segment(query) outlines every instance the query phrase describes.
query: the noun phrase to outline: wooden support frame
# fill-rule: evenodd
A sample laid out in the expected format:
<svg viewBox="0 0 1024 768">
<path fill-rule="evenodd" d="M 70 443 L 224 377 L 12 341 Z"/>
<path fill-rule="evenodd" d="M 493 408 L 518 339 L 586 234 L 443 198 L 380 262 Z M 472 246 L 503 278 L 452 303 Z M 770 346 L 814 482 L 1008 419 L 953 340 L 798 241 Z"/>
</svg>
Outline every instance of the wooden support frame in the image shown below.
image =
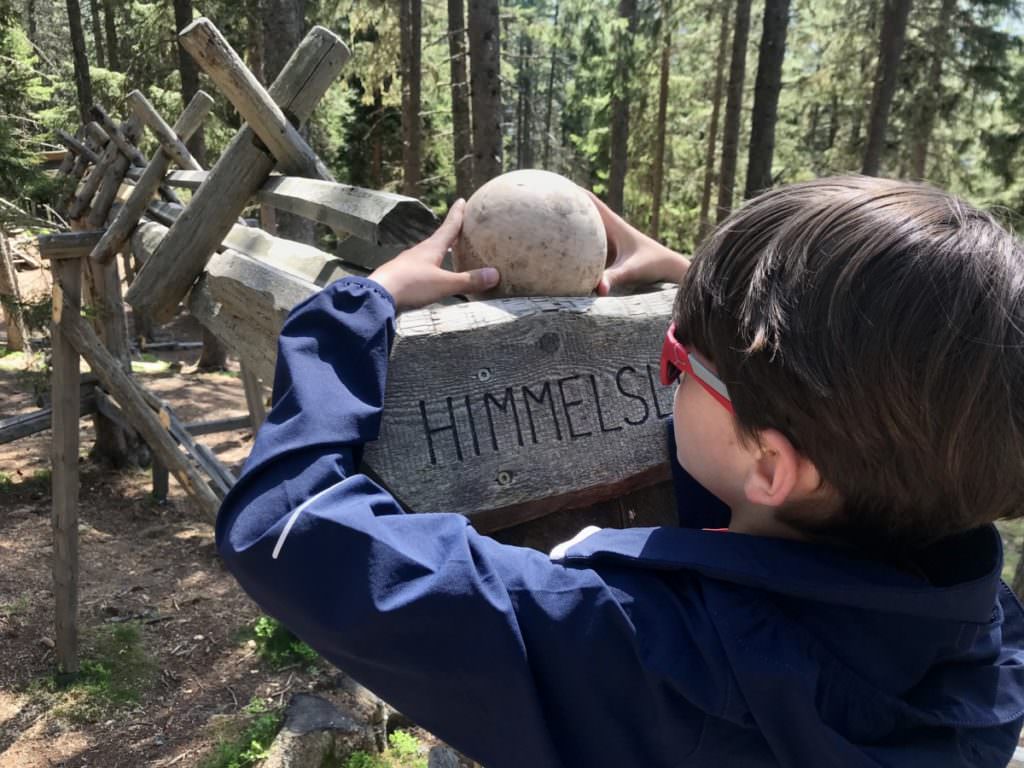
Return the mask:
<svg viewBox="0 0 1024 768">
<path fill-rule="evenodd" d="M 283 170 L 296 175 L 332 180 L 332 176 L 271 96 L 263 87 L 216 27 L 207 18 L 198 18 L 179 33 L 179 42 L 218 87 L 277 160 Z"/>
<path fill-rule="evenodd" d="M 130 235 L 162 182 L 170 161 L 166 148 L 161 147 L 153 156 L 132 192 L 90 255 L 92 261 L 102 264 L 109 263 Z M 174 126 L 175 137 L 179 134 L 187 140 L 199 127 L 213 103 L 212 97 L 200 90 L 193 98 Z M 140 103 L 139 98 L 132 103 Z"/>
<path fill-rule="evenodd" d="M 201 165 L 192 156 L 184 143 L 198 127 L 213 103 L 212 98 L 202 90 L 198 91 L 173 128 L 167 124 L 145 96 L 137 89 L 128 94 L 128 101 L 138 119 L 153 132 L 160 143 L 164 153 L 183 170 L 203 170 Z"/>
<path fill-rule="evenodd" d="M 149 315 L 157 322 L 165 322 L 173 316 L 179 301 L 184 297 L 255 191 L 263 184 L 274 165 L 274 158 L 254 143 L 255 133 L 246 125 L 234 138 L 181 217 L 176 221 L 160 249 L 141 269 L 127 294 L 127 299 L 138 311 Z M 279 105 L 301 123 L 307 119 L 319 99 L 338 75 L 349 56 L 349 50 L 336 35 L 321 27 L 315 27 L 307 35 L 270 88 L 270 94 Z"/>
<path fill-rule="evenodd" d="M 82 157 L 89 162 L 95 164 L 99 162 L 99 156 L 81 141 L 62 130 L 57 130 L 57 136 L 58 140 L 67 147 L 70 152 L 74 155 Z M 69 167 L 66 171 L 70 171 Z"/>
</svg>

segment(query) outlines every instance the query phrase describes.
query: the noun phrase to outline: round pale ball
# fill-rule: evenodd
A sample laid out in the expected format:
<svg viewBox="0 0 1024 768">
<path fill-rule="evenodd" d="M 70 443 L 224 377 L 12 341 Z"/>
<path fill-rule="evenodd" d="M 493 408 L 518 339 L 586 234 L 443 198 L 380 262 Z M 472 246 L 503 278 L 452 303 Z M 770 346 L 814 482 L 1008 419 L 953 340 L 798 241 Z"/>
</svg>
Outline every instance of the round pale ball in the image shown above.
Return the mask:
<svg viewBox="0 0 1024 768">
<path fill-rule="evenodd" d="M 453 250 L 453 265 L 458 272 L 492 265 L 500 271 L 500 285 L 480 296 L 486 298 L 510 296 L 588 296 L 597 286 L 606 264 L 607 250 L 606 233 L 598 210 L 585 191 L 563 176 L 543 170 L 520 170 L 507 173 L 490 180 L 472 195 L 466 205 L 462 230 Z"/>
</svg>

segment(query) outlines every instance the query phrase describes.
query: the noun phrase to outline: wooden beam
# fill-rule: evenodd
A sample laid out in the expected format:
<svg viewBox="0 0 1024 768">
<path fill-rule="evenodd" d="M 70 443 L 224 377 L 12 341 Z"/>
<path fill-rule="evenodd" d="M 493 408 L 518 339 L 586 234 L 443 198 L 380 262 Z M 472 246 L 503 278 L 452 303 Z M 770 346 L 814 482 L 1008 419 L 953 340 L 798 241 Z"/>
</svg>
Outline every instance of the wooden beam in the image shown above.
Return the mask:
<svg viewBox="0 0 1024 768">
<path fill-rule="evenodd" d="M 79 319 L 81 296 L 81 263 L 75 261 L 53 261 L 53 321 L 51 330 L 52 350 L 51 358 L 52 428 L 51 453 L 53 553 L 52 563 L 55 604 L 55 641 L 58 666 L 61 672 L 72 675 L 79 670 L 77 614 L 78 600 L 78 570 L 79 419 L 81 410 L 79 383 L 79 355 L 66 332 L 68 318 Z"/>
<path fill-rule="evenodd" d="M 136 225 L 162 182 L 171 158 L 164 146 L 155 152 L 135 187 L 100 241 L 90 254 L 90 259 L 103 265 L 113 259 Z M 179 134 L 187 140 L 199 127 L 213 103 L 212 97 L 199 90 L 176 122 L 173 130 L 176 138 Z"/>
<path fill-rule="evenodd" d="M 228 99 L 286 172 L 301 176 L 329 179 L 333 178 L 272 97 L 263 87 L 211 21 L 206 18 L 198 18 L 179 33 L 179 43 L 188 52 Z"/>
<path fill-rule="evenodd" d="M 144 157 L 134 144 L 132 139 L 125 135 L 124 127 L 117 124 L 100 105 L 93 105 L 90 111 L 91 115 L 115 144 L 124 157 L 133 165 L 144 166 L 146 162 Z"/>
<path fill-rule="evenodd" d="M 414 198 L 323 181 L 290 177 L 273 177 L 259 190 L 258 201 L 325 224 L 336 230 L 346 232 L 377 245 L 411 245 L 421 241 L 436 229 L 438 222 L 431 210 Z"/>
<path fill-rule="evenodd" d="M 57 139 L 68 148 L 74 154 L 82 157 L 89 162 L 95 164 L 99 162 L 99 156 L 83 143 L 74 137 L 62 130 L 57 130 Z"/>
<path fill-rule="evenodd" d="M 183 425 L 189 434 L 195 437 L 223 432 L 250 428 L 252 424 L 249 416 L 240 416 L 197 422 L 190 422 Z"/>
<path fill-rule="evenodd" d="M 415 198 L 332 182 L 285 176 L 273 175 L 255 194 L 259 202 L 330 226 L 334 230 L 348 233 L 375 246 L 391 246 L 380 251 L 393 255 L 401 249 L 394 246 L 414 245 L 433 233 L 439 222 L 431 210 Z M 174 171 L 167 176 L 167 183 L 171 186 L 196 190 L 210 174 L 203 171 Z"/>
<path fill-rule="evenodd" d="M 159 141 L 164 153 L 183 170 L 203 171 L 200 164 L 194 159 L 184 143 L 198 127 L 213 103 L 213 99 L 203 91 L 198 91 L 173 128 L 167 124 L 145 96 L 137 89 L 128 94 L 128 101 L 138 119 L 152 131 Z"/>
<path fill-rule="evenodd" d="M 256 432 L 265 420 L 266 414 L 265 396 L 262 384 L 246 361 L 241 361 L 241 373 L 252 429 Z"/>
<path fill-rule="evenodd" d="M 157 254 L 150 258 L 136 277 L 127 295 L 129 303 L 158 322 L 165 322 L 174 316 L 178 302 L 183 298 L 252 196 L 265 181 L 274 164 L 273 158 L 254 142 L 255 135 L 250 126 L 242 128 L 222 154 L 220 159 L 183 214 L 175 223 Z M 270 94 L 279 105 L 301 123 L 309 116 L 317 102 L 337 76 L 349 55 L 347 47 L 332 33 L 321 27 L 313 27 L 270 88 Z"/>
<path fill-rule="evenodd" d="M 104 234 L 103 230 L 64 232 L 37 236 L 37 242 L 41 257 L 45 259 L 55 260 L 64 259 L 78 259 L 89 254 Z"/>
<path fill-rule="evenodd" d="M 140 432 L 155 455 L 174 475 L 183 488 L 195 501 L 211 521 L 215 519 L 219 500 L 188 460 L 178 450 L 173 439 L 150 408 L 143 390 L 118 364 L 83 318 L 65 304 L 61 320 L 61 331 L 87 361 L 106 391 L 118 401 L 127 420 Z"/>
<path fill-rule="evenodd" d="M 12 416 L 0 420 L 0 444 L 8 443 L 33 434 L 50 429 L 52 425 L 53 412 L 52 405 L 29 413 Z M 93 414 L 96 410 L 96 404 L 95 399 L 91 393 L 80 398 L 79 416 L 82 417 Z"/>
</svg>

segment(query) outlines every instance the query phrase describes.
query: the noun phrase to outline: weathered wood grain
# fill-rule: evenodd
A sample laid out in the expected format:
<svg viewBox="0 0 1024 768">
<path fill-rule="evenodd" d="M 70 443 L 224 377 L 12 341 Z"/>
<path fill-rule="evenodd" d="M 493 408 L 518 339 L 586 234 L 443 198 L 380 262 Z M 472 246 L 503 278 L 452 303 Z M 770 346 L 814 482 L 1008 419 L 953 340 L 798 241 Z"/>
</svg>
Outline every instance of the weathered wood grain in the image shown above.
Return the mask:
<svg viewBox="0 0 1024 768">
<path fill-rule="evenodd" d="M 81 405 L 79 382 L 79 355 L 66 331 L 68 317 L 79 319 L 81 296 L 81 266 L 78 260 L 52 261 L 53 275 L 53 321 L 51 329 L 52 350 L 51 359 L 52 422 L 51 454 L 53 554 L 52 564 L 55 605 L 55 641 L 58 666 L 64 673 L 75 674 L 79 670 L 77 617 L 79 564 L 78 560 L 79 424 Z"/>
<path fill-rule="evenodd" d="M 188 208 L 175 223 L 157 254 L 148 260 L 128 291 L 127 298 L 136 310 L 152 316 L 155 321 L 164 322 L 171 318 L 179 301 L 183 298 L 252 196 L 265 181 L 274 164 L 274 158 L 256 143 L 252 129 L 246 125 L 233 139 L 204 183 L 196 192 Z M 319 99 L 338 75 L 349 54 L 347 47 L 334 35 L 321 27 L 315 27 L 305 38 L 271 87 L 270 94 L 278 104 L 301 124 L 309 115 Z"/>
<path fill-rule="evenodd" d="M 37 244 L 42 258 L 51 260 L 68 259 L 78 259 L 89 254 L 104 234 L 104 230 L 64 232 L 37 236 Z"/>
<path fill-rule="evenodd" d="M 266 410 L 264 389 L 260 380 L 252 370 L 248 363 L 243 360 L 241 364 L 241 375 L 250 416 L 251 425 L 254 431 L 258 430 L 266 418 Z"/>
<path fill-rule="evenodd" d="M 57 130 L 57 139 L 63 144 L 74 154 L 82 157 L 89 162 L 95 164 L 99 162 L 99 156 L 91 149 L 75 137 L 62 130 Z M 69 166 L 68 171 L 71 171 Z"/>
<path fill-rule="evenodd" d="M 213 103 L 213 99 L 203 91 L 198 91 L 172 129 L 140 90 L 133 90 L 127 97 L 129 103 L 138 119 L 151 130 L 158 140 L 164 153 L 183 170 L 191 170 L 202 171 L 202 167 L 192 156 L 184 143 L 198 127 Z"/>
<path fill-rule="evenodd" d="M 347 246 L 354 256 L 346 260 L 372 267 L 389 259 L 404 247 L 420 242 L 432 233 L 438 225 L 438 220 L 431 210 L 415 198 L 332 182 L 286 176 L 273 175 L 254 195 L 260 203 L 322 223 L 337 231 L 349 233 L 358 239 Z M 198 189 L 210 174 L 202 171 L 174 171 L 167 176 L 167 184 L 181 188 Z"/>
<path fill-rule="evenodd" d="M 90 259 L 98 263 L 108 263 L 118 251 L 138 222 L 163 180 L 171 159 L 166 147 L 163 146 L 154 153 L 133 190 L 102 238 L 90 255 Z M 200 90 L 190 102 L 172 129 L 176 139 L 179 133 L 186 140 L 198 129 L 213 103 L 212 97 Z"/>
<path fill-rule="evenodd" d="M 414 198 L 342 184 L 284 176 L 271 178 L 259 191 L 258 200 L 279 209 L 314 220 L 377 245 L 411 245 L 421 241 L 436 229 L 438 221 L 429 208 Z"/>
<path fill-rule="evenodd" d="M 145 166 L 145 158 L 140 151 L 134 144 L 138 137 L 133 138 L 127 135 L 124 126 L 119 126 L 100 105 L 93 105 L 90 111 L 91 116 L 103 129 L 106 134 L 114 143 L 125 158 L 132 164 L 140 166 Z"/>
<path fill-rule="evenodd" d="M 272 97 L 263 87 L 216 27 L 208 18 L 198 18 L 179 33 L 179 43 L 188 52 L 228 99 L 286 172 L 309 177 L 328 179 L 333 178 Z"/>
<path fill-rule="evenodd" d="M 672 389 L 658 383 L 659 343 L 670 318 L 673 290 L 635 296 L 579 299 L 533 298 L 478 302 L 407 313 L 399 317 L 379 438 L 366 449 L 365 462 L 399 499 L 415 511 L 458 511 L 486 528 L 498 528 L 559 509 L 595 503 L 668 478 L 664 422 L 671 414 Z"/>
</svg>

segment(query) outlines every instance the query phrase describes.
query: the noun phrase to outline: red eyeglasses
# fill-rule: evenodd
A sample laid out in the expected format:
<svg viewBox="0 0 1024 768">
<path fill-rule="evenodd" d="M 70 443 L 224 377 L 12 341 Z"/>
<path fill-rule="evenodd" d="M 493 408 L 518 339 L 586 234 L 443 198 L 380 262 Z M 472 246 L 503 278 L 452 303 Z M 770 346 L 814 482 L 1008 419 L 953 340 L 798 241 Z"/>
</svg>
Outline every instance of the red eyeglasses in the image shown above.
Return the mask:
<svg viewBox="0 0 1024 768">
<path fill-rule="evenodd" d="M 683 373 L 690 375 L 717 401 L 732 413 L 735 413 L 725 384 L 693 355 L 688 348 L 679 342 L 675 336 L 675 326 L 673 322 L 667 331 L 663 344 L 660 363 L 660 382 L 666 386 L 672 383 Z"/>
</svg>

